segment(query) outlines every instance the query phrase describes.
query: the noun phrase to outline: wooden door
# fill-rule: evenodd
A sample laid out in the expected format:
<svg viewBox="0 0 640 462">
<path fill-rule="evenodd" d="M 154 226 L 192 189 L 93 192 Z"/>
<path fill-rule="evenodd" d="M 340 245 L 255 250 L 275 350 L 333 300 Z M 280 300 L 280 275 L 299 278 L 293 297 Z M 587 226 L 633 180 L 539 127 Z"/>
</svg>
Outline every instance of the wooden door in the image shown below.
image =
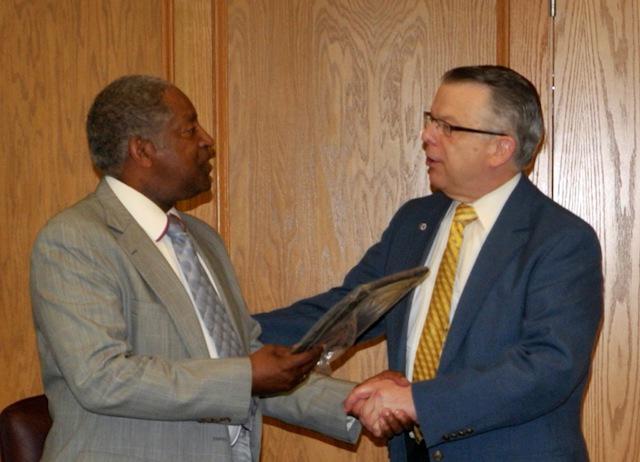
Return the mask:
<svg viewBox="0 0 640 462">
<path fill-rule="evenodd" d="M 555 199 L 591 223 L 599 235 L 604 256 L 605 296 L 605 313 L 584 411 L 583 423 L 592 461 L 640 461 L 640 264 L 640 6 L 637 1 L 613 0 L 582 0 L 577 2 L 559 2 L 555 22 L 555 56 L 553 61 L 555 80 L 553 171 L 553 195 Z"/>
<path fill-rule="evenodd" d="M 635 2 L 620 0 L 589 0 L 582 2 L 559 2 L 555 19 L 550 16 L 549 3 L 518 0 L 491 2 L 396 2 L 382 15 L 380 2 L 293 2 L 231 2 L 229 11 L 230 117 L 230 247 L 253 311 L 264 311 L 334 285 L 378 236 L 393 211 L 407 198 L 426 193 L 427 187 L 416 136 L 420 106 L 428 104 L 441 71 L 458 64 L 493 62 L 509 65 L 530 78 L 540 90 L 548 136 L 531 177 L 543 191 L 594 225 L 602 241 L 605 277 L 605 316 L 584 409 L 583 424 L 592 461 L 640 459 L 638 415 L 640 247 L 635 211 L 638 207 L 638 122 L 640 11 Z M 264 460 L 385 460 L 384 450 L 364 441 L 356 454 L 318 441 L 267 429 Z M 356 381 L 385 367 L 382 344 L 359 353 L 337 373 Z"/>
<path fill-rule="evenodd" d="M 0 231 L 1 286 L 0 295 L 0 373 L 3 378 L 0 390 L 0 408 L 17 399 L 42 392 L 28 288 L 29 254 L 37 232 L 54 213 L 75 202 L 95 188 L 97 178 L 91 167 L 84 128 L 86 113 L 95 94 L 110 80 L 124 73 L 143 72 L 164 75 L 167 61 L 162 36 L 164 10 L 154 1 L 102 0 L 90 1 L 68 0 L 32 1 L 2 0 L 0 4 L 0 64 L 3 73 L 0 82 L 0 99 L 3 109 L 0 113 L 1 164 L 0 175 L 0 212 L 3 216 Z"/>
<path fill-rule="evenodd" d="M 84 129 L 86 113 L 96 93 L 111 80 L 123 74 L 140 73 L 157 75 L 174 81 L 190 96 L 199 112 L 201 124 L 215 134 L 214 68 L 214 8 L 218 5 L 210 0 L 39 0 L 30 1 L 3 0 L 0 4 L 0 65 L 4 71 L 0 83 L 0 99 L 3 109 L 0 113 L 0 209 L 2 224 L 0 228 L 0 288 L 0 375 L 4 379 L 0 388 L 0 410 L 15 400 L 42 392 L 28 287 L 30 250 L 37 232 L 53 214 L 77 201 L 94 189 L 98 179 L 91 167 Z M 214 225 L 217 221 L 217 203 L 209 194 L 182 205 Z"/>
<path fill-rule="evenodd" d="M 611 0 L 586 0 L 578 2 L 549 2 L 555 10 L 555 17 L 551 17 L 547 2 L 536 3 L 525 0 L 509 0 L 509 33 L 508 47 L 509 65 L 531 77 L 541 91 L 547 126 L 547 138 L 533 175 L 534 180 L 548 195 L 589 222 L 599 235 L 604 256 L 605 296 L 604 320 L 597 345 L 590 382 L 583 411 L 583 427 L 592 461 L 640 461 L 640 427 L 637 423 L 640 406 L 640 277 L 640 234 L 636 210 L 640 208 L 640 193 L 637 186 L 640 173 L 637 163 L 640 140 L 640 9 L 637 1 Z"/>
<path fill-rule="evenodd" d="M 251 311 L 258 312 L 273 309 L 340 283 L 345 273 L 379 237 L 395 210 L 407 199 L 428 193 L 428 184 L 420 136 L 423 109 L 428 108 L 442 72 L 456 65 L 496 62 L 498 10 L 494 0 L 372 0 L 368 1 L 290 0 L 232 0 L 228 8 L 229 50 L 229 249 Z M 386 448 L 364 437 L 356 452 L 332 443 L 321 437 L 279 424 L 266 426 L 263 441 L 263 461 L 387 460 Z M 334 374 L 357 382 L 386 368 L 385 343 L 357 353 Z"/>
</svg>

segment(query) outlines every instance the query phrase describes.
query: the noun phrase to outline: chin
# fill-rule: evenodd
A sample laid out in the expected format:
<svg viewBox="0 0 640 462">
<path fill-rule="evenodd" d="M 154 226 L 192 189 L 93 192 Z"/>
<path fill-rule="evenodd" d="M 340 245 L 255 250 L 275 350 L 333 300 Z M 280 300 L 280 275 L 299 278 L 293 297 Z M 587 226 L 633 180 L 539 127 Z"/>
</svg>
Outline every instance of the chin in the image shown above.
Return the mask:
<svg viewBox="0 0 640 462">
<path fill-rule="evenodd" d="M 429 188 L 430 188 L 432 192 L 440 191 L 442 190 L 442 186 L 441 182 L 438 181 L 437 177 L 435 177 L 430 174 L 428 176 L 429 184 Z"/>
<path fill-rule="evenodd" d="M 196 184 L 196 188 L 199 194 L 200 193 L 210 190 L 212 186 L 212 180 L 211 178 L 208 174 L 207 176 L 200 179 Z"/>
<path fill-rule="evenodd" d="M 430 183 L 429 186 L 430 190 L 432 193 L 441 192 L 442 190 L 440 187 L 435 184 Z"/>
<path fill-rule="evenodd" d="M 211 185 L 210 185 L 207 187 L 198 188 L 195 194 L 194 193 L 194 197 L 198 195 L 207 193 L 207 192 L 211 191 Z"/>
</svg>

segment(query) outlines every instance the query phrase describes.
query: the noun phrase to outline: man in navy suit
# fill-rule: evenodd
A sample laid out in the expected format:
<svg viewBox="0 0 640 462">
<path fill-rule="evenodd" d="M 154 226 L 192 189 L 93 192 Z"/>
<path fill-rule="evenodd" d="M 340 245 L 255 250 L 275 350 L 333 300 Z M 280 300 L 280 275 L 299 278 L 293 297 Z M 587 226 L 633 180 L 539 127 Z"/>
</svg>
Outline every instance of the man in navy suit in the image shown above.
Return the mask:
<svg viewBox="0 0 640 462">
<path fill-rule="evenodd" d="M 432 195 L 407 202 L 395 215 L 378 243 L 372 246 L 346 277 L 342 285 L 286 308 L 256 316 L 263 327 L 263 342 L 293 343 L 299 339 L 313 322 L 357 285 L 419 264 L 432 268 L 432 275 L 368 331 L 366 338 L 386 334 L 390 370 L 369 379 L 353 391 L 344 406 L 376 435 L 387 429 L 384 417 L 390 413 L 414 423 L 413 429 L 390 439 L 390 460 L 473 461 L 587 461 L 588 455 L 581 429 L 581 405 L 589 375 L 591 357 L 603 311 L 601 254 L 597 236 L 588 224 L 541 193 L 523 174 L 539 149 L 544 131 L 538 93 L 530 82 L 513 70 L 495 65 L 454 68 L 445 74 L 426 117 L 422 134 Z M 472 207 L 477 218 L 465 226 L 452 280 L 447 323 L 434 377 L 424 380 L 414 380 L 416 356 L 427 323 L 436 278 L 447 247 L 454 214 L 459 203 Z"/>
</svg>

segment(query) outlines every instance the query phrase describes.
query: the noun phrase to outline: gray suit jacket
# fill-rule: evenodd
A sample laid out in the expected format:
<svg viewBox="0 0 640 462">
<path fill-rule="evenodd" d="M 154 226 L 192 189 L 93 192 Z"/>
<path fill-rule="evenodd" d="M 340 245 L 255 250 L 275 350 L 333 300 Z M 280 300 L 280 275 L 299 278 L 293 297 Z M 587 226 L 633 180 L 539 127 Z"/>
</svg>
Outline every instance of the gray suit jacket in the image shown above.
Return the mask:
<svg viewBox="0 0 640 462">
<path fill-rule="evenodd" d="M 53 425 L 46 442 L 43 460 L 76 461 L 226 461 L 232 459 L 227 424 L 247 423 L 251 399 L 251 369 L 248 357 L 211 360 L 192 304 L 183 286 L 156 247 L 103 180 L 94 193 L 52 219 L 40 233 L 34 246 L 31 263 L 31 294 L 45 391 L 49 399 Z M 360 426 L 356 423 L 349 432 L 341 403 L 354 384 L 312 375 L 305 385 L 286 395 L 260 400 L 251 435 L 254 460 L 259 456 L 262 413 L 352 442 L 358 437 Z M 228 255 L 219 236 L 205 223 L 187 215 L 182 215 L 202 256 L 222 293 L 223 300 L 248 352 L 259 348 L 259 326 L 249 316 Z"/>
</svg>

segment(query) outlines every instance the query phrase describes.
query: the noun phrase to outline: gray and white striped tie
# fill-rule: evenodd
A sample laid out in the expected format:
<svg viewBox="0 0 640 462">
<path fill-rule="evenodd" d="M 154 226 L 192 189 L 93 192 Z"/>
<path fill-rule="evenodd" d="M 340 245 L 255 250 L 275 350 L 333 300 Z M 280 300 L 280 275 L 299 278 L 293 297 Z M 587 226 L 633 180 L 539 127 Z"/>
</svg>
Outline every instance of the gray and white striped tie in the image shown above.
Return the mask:
<svg viewBox="0 0 640 462">
<path fill-rule="evenodd" d="M 205 326 L 214 342 L 219 357 L 235 357 L 247 355 L 241 343 L 237 332 L 230 321 L 228 312 L 221 301 L 196 254 L 192 241 L 187 233 L 184 223 L 176 215 L 168 214 L 169 222 L 167 233 L 171 240 L 181 269 L 190 288 L 196 307 L 202 318 Z"/>
</svg>

